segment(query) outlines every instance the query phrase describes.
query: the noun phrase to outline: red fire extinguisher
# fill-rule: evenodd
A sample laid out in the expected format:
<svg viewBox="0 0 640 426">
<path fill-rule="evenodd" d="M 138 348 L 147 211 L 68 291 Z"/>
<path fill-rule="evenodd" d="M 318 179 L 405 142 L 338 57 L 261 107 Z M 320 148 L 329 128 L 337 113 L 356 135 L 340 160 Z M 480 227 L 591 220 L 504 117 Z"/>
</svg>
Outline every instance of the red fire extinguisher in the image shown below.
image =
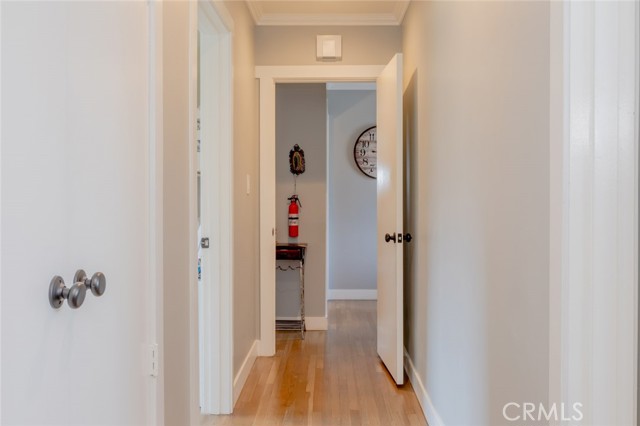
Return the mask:
<svg viewBox="0 0 640 426">
<path fill-rule="evenodd" d="M 289 237 L 298 237 L 299 233 L 299 206 L 301 207 L 300 201 L 297 195 L 295 194 L 288 198 L 290 202 L 288 210 L 288 219 Z"/>
</svg>

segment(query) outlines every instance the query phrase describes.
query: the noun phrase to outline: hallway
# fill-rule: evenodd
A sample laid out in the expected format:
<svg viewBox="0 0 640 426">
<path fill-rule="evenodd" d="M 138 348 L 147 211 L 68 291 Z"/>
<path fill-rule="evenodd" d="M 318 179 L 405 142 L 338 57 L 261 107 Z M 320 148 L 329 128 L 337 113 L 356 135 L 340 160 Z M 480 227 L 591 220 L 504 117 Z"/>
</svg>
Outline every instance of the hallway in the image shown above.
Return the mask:
<svg viewBox="0 0 640 426">
<path fill-rule="evenodd" d="M 295 332 L 278 332 L 276 356 L 268 358 L 258 358 L 236 405 L 233 416 L 215 416 L 212 425 L 331 425 L 427 425 L 410 382 L 398 389 L 376 354 L 376 301 L 330 301 L 328 305 L 329 327 L 328 332 L 308 331 L 303 342 Z"/>
</svg>

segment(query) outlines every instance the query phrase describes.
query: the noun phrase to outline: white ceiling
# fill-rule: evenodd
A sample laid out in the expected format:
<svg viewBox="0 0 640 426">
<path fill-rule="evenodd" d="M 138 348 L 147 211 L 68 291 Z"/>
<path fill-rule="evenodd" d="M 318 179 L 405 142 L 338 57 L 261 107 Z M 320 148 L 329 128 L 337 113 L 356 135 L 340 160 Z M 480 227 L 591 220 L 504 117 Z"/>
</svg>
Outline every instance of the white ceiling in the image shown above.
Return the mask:
<svg viewBox="0 0 640 426">
<path fill-rule="evenodd" d="M 340 1 L 332 0 L 282 0 L 278 1 L 266 0 L 245 0 L 253 16 L 256 25 L 400 25 L 404 16 L 410 0 L 344 0 Z"/>
</svg>

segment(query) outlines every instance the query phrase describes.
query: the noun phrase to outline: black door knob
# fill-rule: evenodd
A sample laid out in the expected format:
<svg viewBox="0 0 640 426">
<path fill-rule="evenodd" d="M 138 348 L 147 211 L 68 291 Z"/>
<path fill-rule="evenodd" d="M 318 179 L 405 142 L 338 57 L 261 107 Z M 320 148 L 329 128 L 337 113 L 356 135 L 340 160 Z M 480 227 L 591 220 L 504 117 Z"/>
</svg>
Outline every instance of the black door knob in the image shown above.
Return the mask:
<svg viewBox="0 0 640 426">
<path fill-rule="evenodd" d="M 387 242 L 387 243 L 393 240 L 394 244 L 396 241 L 396 234 L 394 233 L 391 235 L 387 233 L 386 235 L 385 233 L 385 242 Z"/>
<path fill-rule="evenodd" d="M 406 233 L 405 235 L 404 233 L 404 239 L 406 243 L 407 243 L 411 242 L 412 238 L 411 234 L 410 233 Z"/>
</svg>

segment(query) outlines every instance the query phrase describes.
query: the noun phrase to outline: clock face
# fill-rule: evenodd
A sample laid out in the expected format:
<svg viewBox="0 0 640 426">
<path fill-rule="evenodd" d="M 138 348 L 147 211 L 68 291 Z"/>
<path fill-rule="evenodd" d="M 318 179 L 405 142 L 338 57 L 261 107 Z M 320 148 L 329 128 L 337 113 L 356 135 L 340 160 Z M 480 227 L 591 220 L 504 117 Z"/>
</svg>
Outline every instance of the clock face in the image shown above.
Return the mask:
<svg viewBox="0 0 640 426">
<path fill-rule="evenodd" d="M 376 126 L 372 126 L 364 131 L 362 133 L 357 139 L 354 146 L 354 159 L 359 169 L 367 176 L 374 179 L 377 179 L 377 135 Z"/>
</svg>

